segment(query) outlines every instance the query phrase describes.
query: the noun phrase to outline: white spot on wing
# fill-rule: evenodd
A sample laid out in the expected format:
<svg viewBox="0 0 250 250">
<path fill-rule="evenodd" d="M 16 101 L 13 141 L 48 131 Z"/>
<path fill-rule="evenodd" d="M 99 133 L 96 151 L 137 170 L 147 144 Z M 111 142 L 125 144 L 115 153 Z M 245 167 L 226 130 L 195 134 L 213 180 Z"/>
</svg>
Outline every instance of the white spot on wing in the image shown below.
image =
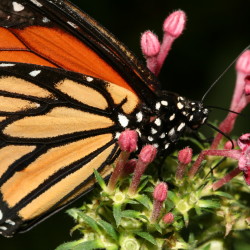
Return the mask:
<svg viewBox="0 0 250 250">
<path fill-rule="evenodd" d="M 24 10 L 24 6 L 21 4 L 16 2 L 12 2 L 13 8 L 13 9 L 15 12 L 19 12 L 23 10 Z"/>
<path fill-rule="evenodd" d="M 156 134 L 157 132 L 157 130 L 153 128 L 151 128 L 151 132 L 152 134 Z"/>
<path fill-rule="evenodd" d="M 169 119 L 171 121 L 175 119 L 175 114 L 172 114 Z"/>
<path fill-rule="evenodd" d="M 157 148 L 160 146 L 157 144 L 153 144 L 154 147 Z"/>
<path fill-rule="evenodd" d="M 161 124 L 161 122 L 160 118 L 158 118 L 153 122 L 158 126 L 162 125 Z"/>
<path fill-rule="evenodd" d="M 7 227 L 2 226 L 1 225 L 0 230 L 5 230 L 3 231 L 7 230 Z"/>
<path fill-rule="evenodd" d="M 161 106 L 161 103 L 159 102 L 157 102 L 155 106 L 156 110 L 159 110 Z"/>
<path fill-rule="evenodd" d="M 177 131 L 181 131 L 185 126 L 185 123 L 182 123 L 178 126 Z"/>
<path fill-rule="evenodd" d="M 165 134 L 163 132 L 160 136 L 160 138 L 163 138 L 161 139 L 165 138 Z"/>
<path fill-rule="evenodd" d="M 30 76 L 35 77 L 42 72 L 40 71 L 42 70 L 33 70 L 35 71 L 31 71 L 29 74 Z"/>
<path fill-rule="evenodd" d="M 168 143 L 166 144 L 165 145 L 165 149 L 167 149 L 168 148 L 170 144 Z"/>
<path fill-rule="evenodd" d="M 86 77 L 86 79 L 88 82 L 92 82 L 94 79 L 91 77 Z"/>
<path fill-rule="evenodd" d="M 192 121 L 194 116 L 192 114 L 189 119 L 189 121 Z"/>
<path fill-rule="evenodd" d="M 161 101 L 161 104 L 164 106 L 168 106 L 168 102 L 166 100 L 162 100 L 164 101 Z"/>
<path fill-rule="evenodd" d="M 77 28 L 79 27 L 74 23 L 69 21 L 66 22 L 71 26 L 76 29 Z"/>
<path fill-rule="evenodd" d="M 138 112 L 136 115 L 137 122 L 141 122 L 143 118 L 142 112 Z"/>
<path fill-rule="evenodd" d="M 153 137 L 149 136 L 148 139 L 149 141 L 153 141 Z"/>
<path fill-rule="evenodd" d="M 3 217 L 3 214 L 1 210 L 0 211 L 0 221 Z"/>
<path fill-rule="evenodd" d="M 9 219 L 5 221 L 7 223 L 11 225 L 15 225 L 15 222 Z"/>
<path fill-rule="evenodd" d="M 43 17 L 42 20 L 43 23 L 46 23 L 50 22 L 50 19 L 46 18 L 48 17 Z"/>
<path fill-rule="evenodd" d="M 169 135 L 170 137 L 174 135 L 175 133 L 175 129 L 173 128 L 169 131 Z"/>
<path fill-rule="evenodd" d="M 43 6 L 39 1 L 35 0 L 29 0 L 38 7 L 42 7 Z"/>
<path fill-rule="evenodd" d="M 179 101 L 177 104 L 177 108 L 180 109 L 181 109 L 185 106 L 181 103 Z"/>
<path fill-rule="evenodd" d="M 118 117 L 119 122 L 121 125 L 121 126 L 125 128 L 125 126 L 126 128 L 129 122 L 128 118 L 124 115 L 123 114 L 119 114 Z"/>
<path fill-rule="evenodd" d="M 16 65 L 12 63 L 11 63 L 2 63 L 1 62 L 0 67 L 12 67 Z"/>
<path fill-rule="evenodd" d="M 115 135 L 115 139 L 118 139 L 119 138 L 121 133 L 117 132 Z"/>
</svg>

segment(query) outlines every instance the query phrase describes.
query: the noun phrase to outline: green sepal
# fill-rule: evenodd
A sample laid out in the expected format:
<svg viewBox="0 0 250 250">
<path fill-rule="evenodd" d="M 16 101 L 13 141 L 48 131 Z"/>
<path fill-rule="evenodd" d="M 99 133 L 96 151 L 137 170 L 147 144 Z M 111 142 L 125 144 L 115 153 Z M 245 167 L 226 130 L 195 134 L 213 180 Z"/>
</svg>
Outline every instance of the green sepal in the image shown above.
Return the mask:
<svg viewBox="0 0 250 250">
<path fill-rule="evenodd" d="M 102 189 L 102 190 L 106 190 L 106 186 L 105 182 L 99 173 L 94 169 L 94 174 L 96 179 L 98 183 Z"/>
<path fill-rule="evenodd" d="M 122 213 L 121 208 L 121 204 L 114 204 L 113 207 L 113 214 L 116 224 L 117 228 L 120 224 L 121 220 L 121 211 Z"/>
<path fill-rule="evenodd" d="M 56 250 L 86 250 L 99 249 L 103 247 L 103 245 L 99 243 L 100 242 L 94 240 L 92 241 L 87 241 L 83 242 L 82 240 L 76 240 L 78 241 L 74 241 L 66 243 L 65 243 L 57 247 Z"/>
<path fill-rule="evenodd" d="M 153 236 L 150 234 L 146 232 L 136 232 L 136 236 L 137 235 L 142 238 L 154 245 L 157 245 L 157 243 Z"/>
<path fill-rule="evenodd" d="M 91 217 L 83 213 L 79 213 L 79 217 L 81 217 L 87 225 L 91 227 L 93 230 L 99 234 L 101 234 L 100 228 L 98 226 L 95 220 Z"/>
<path fill-rule="evenodd" d="M 143 195 L 137 195 L 139 196 L 135 197 L 136 200 L 148 209 L 150 209 L 152 205 L 151 200 L 147 197 L 149 196 Z"/>
<path fill-rule="evenodd" d="M 102 227 L 104 229 L 105 233 L 106 233 L 111 237 L 117 242 L 118 241 L 118 237 L 116 232 L 112 225 L 109 223 L 103 220 L 99 219 L 100 220 L 97 220 L 98 225 Z"/>
<path fill-rule="evenodd" d="M 217 191 L 213 193 L 216 195 L 230 199 L 234 199 L 234 197 L 228 193 L 220 191 Z"/>
<path fill-rule="evenodd" d="M 133 210 L 125 210 L 121 212 L 121 217 L 130 218 L 139 218 L 141 215 L 141 213 L 137 211 Z"/>
</svg>

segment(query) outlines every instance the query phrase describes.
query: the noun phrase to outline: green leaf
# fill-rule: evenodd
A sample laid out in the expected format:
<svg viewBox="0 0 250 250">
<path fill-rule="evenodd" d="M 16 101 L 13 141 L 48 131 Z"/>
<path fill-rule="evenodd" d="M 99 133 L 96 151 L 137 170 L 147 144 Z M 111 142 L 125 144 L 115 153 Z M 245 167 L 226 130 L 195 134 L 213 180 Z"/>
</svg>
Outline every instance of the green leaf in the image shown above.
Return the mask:
<svg viewBox="0 0 250 250">
<path fill-rule="evenodd" d="M 145 192 L 153 193 L 154 189 L 153 187 L 148 187 L 143 190 Z"/>
<path fill-rule="evenodd" d="M 117 204 L 113 205 L 113 214 L 116 224 L 117 228 L 120 224 L 121 220 L 121 204 Z"/>
<path fill-rule="evenodd" d="M 118 241 L 118 237 L 116 232 L 112 225 L 109 223 L 103 220 L 97 220 L 97 223 L 104 229 L 105 233 L 106 233 L 116 241 Z"/>
<path fill-rule="evenodd" d="M 99 173 L 94 169 L 94 171 L 95 177 L 101 188 L 104 190 L 106 189 L 106 185 L 105 182 Z"/>
<path fill-rule="evenodd" d="M 141 214 L 140 216 L 139 214 L 139 217 L 147 221 L 149 221 L 148 217 L 146 217 L 146 216 Z"/>
<path fill-rule="evenodd" d="M 157 243 L 154 238 L 153 236 L 146 232 L 136 232 L 136 236 L 137 235 L 149 242 L 153 244 L 153 245 L 157 245 Z"/>
<path fill-rule="evenodd" d="M 68 242 L 61 245 L 56 248 L 56 250 L 89 250 L 96 249 L 104 247 L 98 243 L 100 242 L 94 241 L 88 241 L 82 242 L 82 240 L 78 240 L 76 241 Z"/>
<path fill-rule="evenodd" d="M 141 183 L 138 188 L 137 192 L 139 193 L 147 184 L 149 180 L 147 179 L 149 178 L 145 179 L 144 181 L 141 181 Z"/>
<path fill-rule="evenodd" d="M 144 195 L 140 195 L 135 198 L 135 199 L 144 206 L 148 209 L 150 209 L 152 204 L 150 198 L 149 200 L 148 196 Z"/>
<path fill-rule="evenodd" d="M 173 192 L 169 190 L 168 191 L 168 199 L 170 199 L 173 203 L 177 203 L 179 199 L 174 192 Z"/>
<path fill-rule="evenodd" d="M 230 199 L 233 199 L 233 196 L 225 192 L 220 191 L 216 191 L 214 194 L 216 195 Z"/>
<path fill-rule="evenodd" d="M 94 241 L 87 241 L 80 244 L 71 250 L 86 250 L 99 249 L 104 247 L 104 246 L 100 244 L 96 241 L 92 240 Z"/>
<path fill-rule="evenodd" d="M 101 233 L 99 228 L 95 220 L 91 217 L 83 213 L 79 213 L 79 216 L 83 219 L 85 223 L 89 225 L 94 231 L 100 234 Z"/>
<path fill-rule="evenodd" d="M 155 228 L 158 232 L 162 234 L 162 229 L 159 224 L 154 224 Z"/>
<path fill-rule="evenodd" d="M 131 200 L 131 199 L 126 202 L 129 204 L 135 204 L 136 205 L 140 203 L 134 200 Z"/>
<path fill-rule="evenodd" d="M 206 208 L 219 208 L 220 206 L 220 202 L 212 200 L 199 200 L 197 204 L 199 207 Z"/>
<path fill-rule="evenodd" d="M 139 218 L 140 217 L 140 213 L 138 211 L 132 210 L 125 210 L 121 212 L 121 217 L 132 218 Z"/>
</svg>

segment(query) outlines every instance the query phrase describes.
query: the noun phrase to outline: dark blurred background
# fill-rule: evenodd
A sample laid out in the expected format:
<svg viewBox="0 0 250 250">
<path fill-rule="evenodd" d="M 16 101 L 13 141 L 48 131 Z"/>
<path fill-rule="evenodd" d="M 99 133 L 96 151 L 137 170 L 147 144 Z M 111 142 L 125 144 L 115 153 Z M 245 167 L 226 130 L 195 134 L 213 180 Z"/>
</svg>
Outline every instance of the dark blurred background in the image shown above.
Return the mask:
<svg viewBox="0 0 250 250">
<path fill-rule="evenodd" d="M 244 48 L 250 44 L 250 0 L 231 1 L 227 0 L 214 1 L 186 0 L 171 1 L 163 0 L 145 1 L 131 0 L 122 1 L 114 0 L 99 0 L 77 1 L 72 1 L 105 26 L 123 42 L 138 56 L 142 59 L 139 42 L 141 33 L 149 28 L 161 37 L 162 33 L 161 29 L 164 18 L 174 10 L 183 9 L 187 14 L 188 20 L 185 32 L 175 43 L 159 76 L 164 88 L 176 92 L 189 98 L 199 100 L 208 88 L 224 70 L 241 52 Z M 63 211 L 44 222 L 25 234 L 21 234 L 11 239 L 0 238 L 0 250 L 45 250 L 53 249 L 61 243 L 77 238 L 77 234 L 71 238 L 69 232 L 74 223 Z M 214 105 L 228 108 L 235 83 L 235 70 L 233 66 L 225 75 L 211 92 L 205 101 L 206 105 Z M 234 132 L 237 136 L 250 131 L 250 124 L 246 116 L 239 119 Z M 250 243 L 235 241 L 231 249 L 250 249 Z M 221 111 L 211 113 L 211 120 L 222 120 L 226 113 Z M 243 113 L 250 114 L 250 108 Z M 77 203 L 82 204 L 83 199 Z"/>
</svg>

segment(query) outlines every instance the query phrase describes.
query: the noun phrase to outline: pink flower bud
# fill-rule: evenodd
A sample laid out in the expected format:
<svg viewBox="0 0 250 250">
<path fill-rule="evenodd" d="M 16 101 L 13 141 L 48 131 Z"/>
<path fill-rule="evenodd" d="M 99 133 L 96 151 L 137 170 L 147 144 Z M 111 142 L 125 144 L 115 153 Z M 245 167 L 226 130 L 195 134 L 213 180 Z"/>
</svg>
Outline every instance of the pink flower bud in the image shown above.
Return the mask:
<svg viewBox="0 0 250 250">
<path fill-rule="evenodd" d="M 186 19 L 186 14 L 182 11 L 179 10 L 174 12 L 165 19 L 163 26 L 163 30 L 168 33 L 172 36 L 177 38 L 177 37 L 181 35 L 185 27 Z"/>
<path fill-rule="evenodd" d="M 246 74 L 250 74 L 250 50 L 246 50 L 246 51 L 242 53 L 236 63 L 236 70 L 242 72 Z"/>
<path fill-rule="evenodd" d="M 178 155 L 178 159 L 180 163 L 186 165 L 190 163 L 192 159 L 192 149 L 188 147 L 184 149 L 179 151 Z"/>
<path fill-rule="evenodd" d="M 154 190 L 153 195 L 154 200 L 162 202 L 166 200 L 167 196 L 168 188 L 167 184 L 164 182 L 159 183 L 157 186 L 156 186 Z"/>
<path fill-rule="evenodd" d="M 174 214 L 170 212 L 166 214 L 162 219 L 162 221 L 166 224 L 172 224 L 174 220 Z"/>
<path fill-rule="evenodd" d="M 119 145 L 122 151 L 132 152 L 136 150 L 137 148 L 138 135 L 136 131 L 134 130 L 130 130 L 126 129 L 128 130 L 123 131 L 119 137 L 118 142 Z"/>
<path fill-rule="evenodd" d="M 139 155 L 139 160 L 144 163 L 148 164 L 152 162 L 155 158 L 157 153 L 157 149 L 153 146 L 151 145 L 147 145 L 143 147 Z"/>
<path fill-rule="evenodd" d="M 151 31 L 147 31 L 143 33 L 141 39 L 141 47 L 143 54 L 147 57 L 152 57 L 156 56 L 159 53 L 160 49 L 160 43 L 157 36 L 153 33 Z"/>
</svg>

